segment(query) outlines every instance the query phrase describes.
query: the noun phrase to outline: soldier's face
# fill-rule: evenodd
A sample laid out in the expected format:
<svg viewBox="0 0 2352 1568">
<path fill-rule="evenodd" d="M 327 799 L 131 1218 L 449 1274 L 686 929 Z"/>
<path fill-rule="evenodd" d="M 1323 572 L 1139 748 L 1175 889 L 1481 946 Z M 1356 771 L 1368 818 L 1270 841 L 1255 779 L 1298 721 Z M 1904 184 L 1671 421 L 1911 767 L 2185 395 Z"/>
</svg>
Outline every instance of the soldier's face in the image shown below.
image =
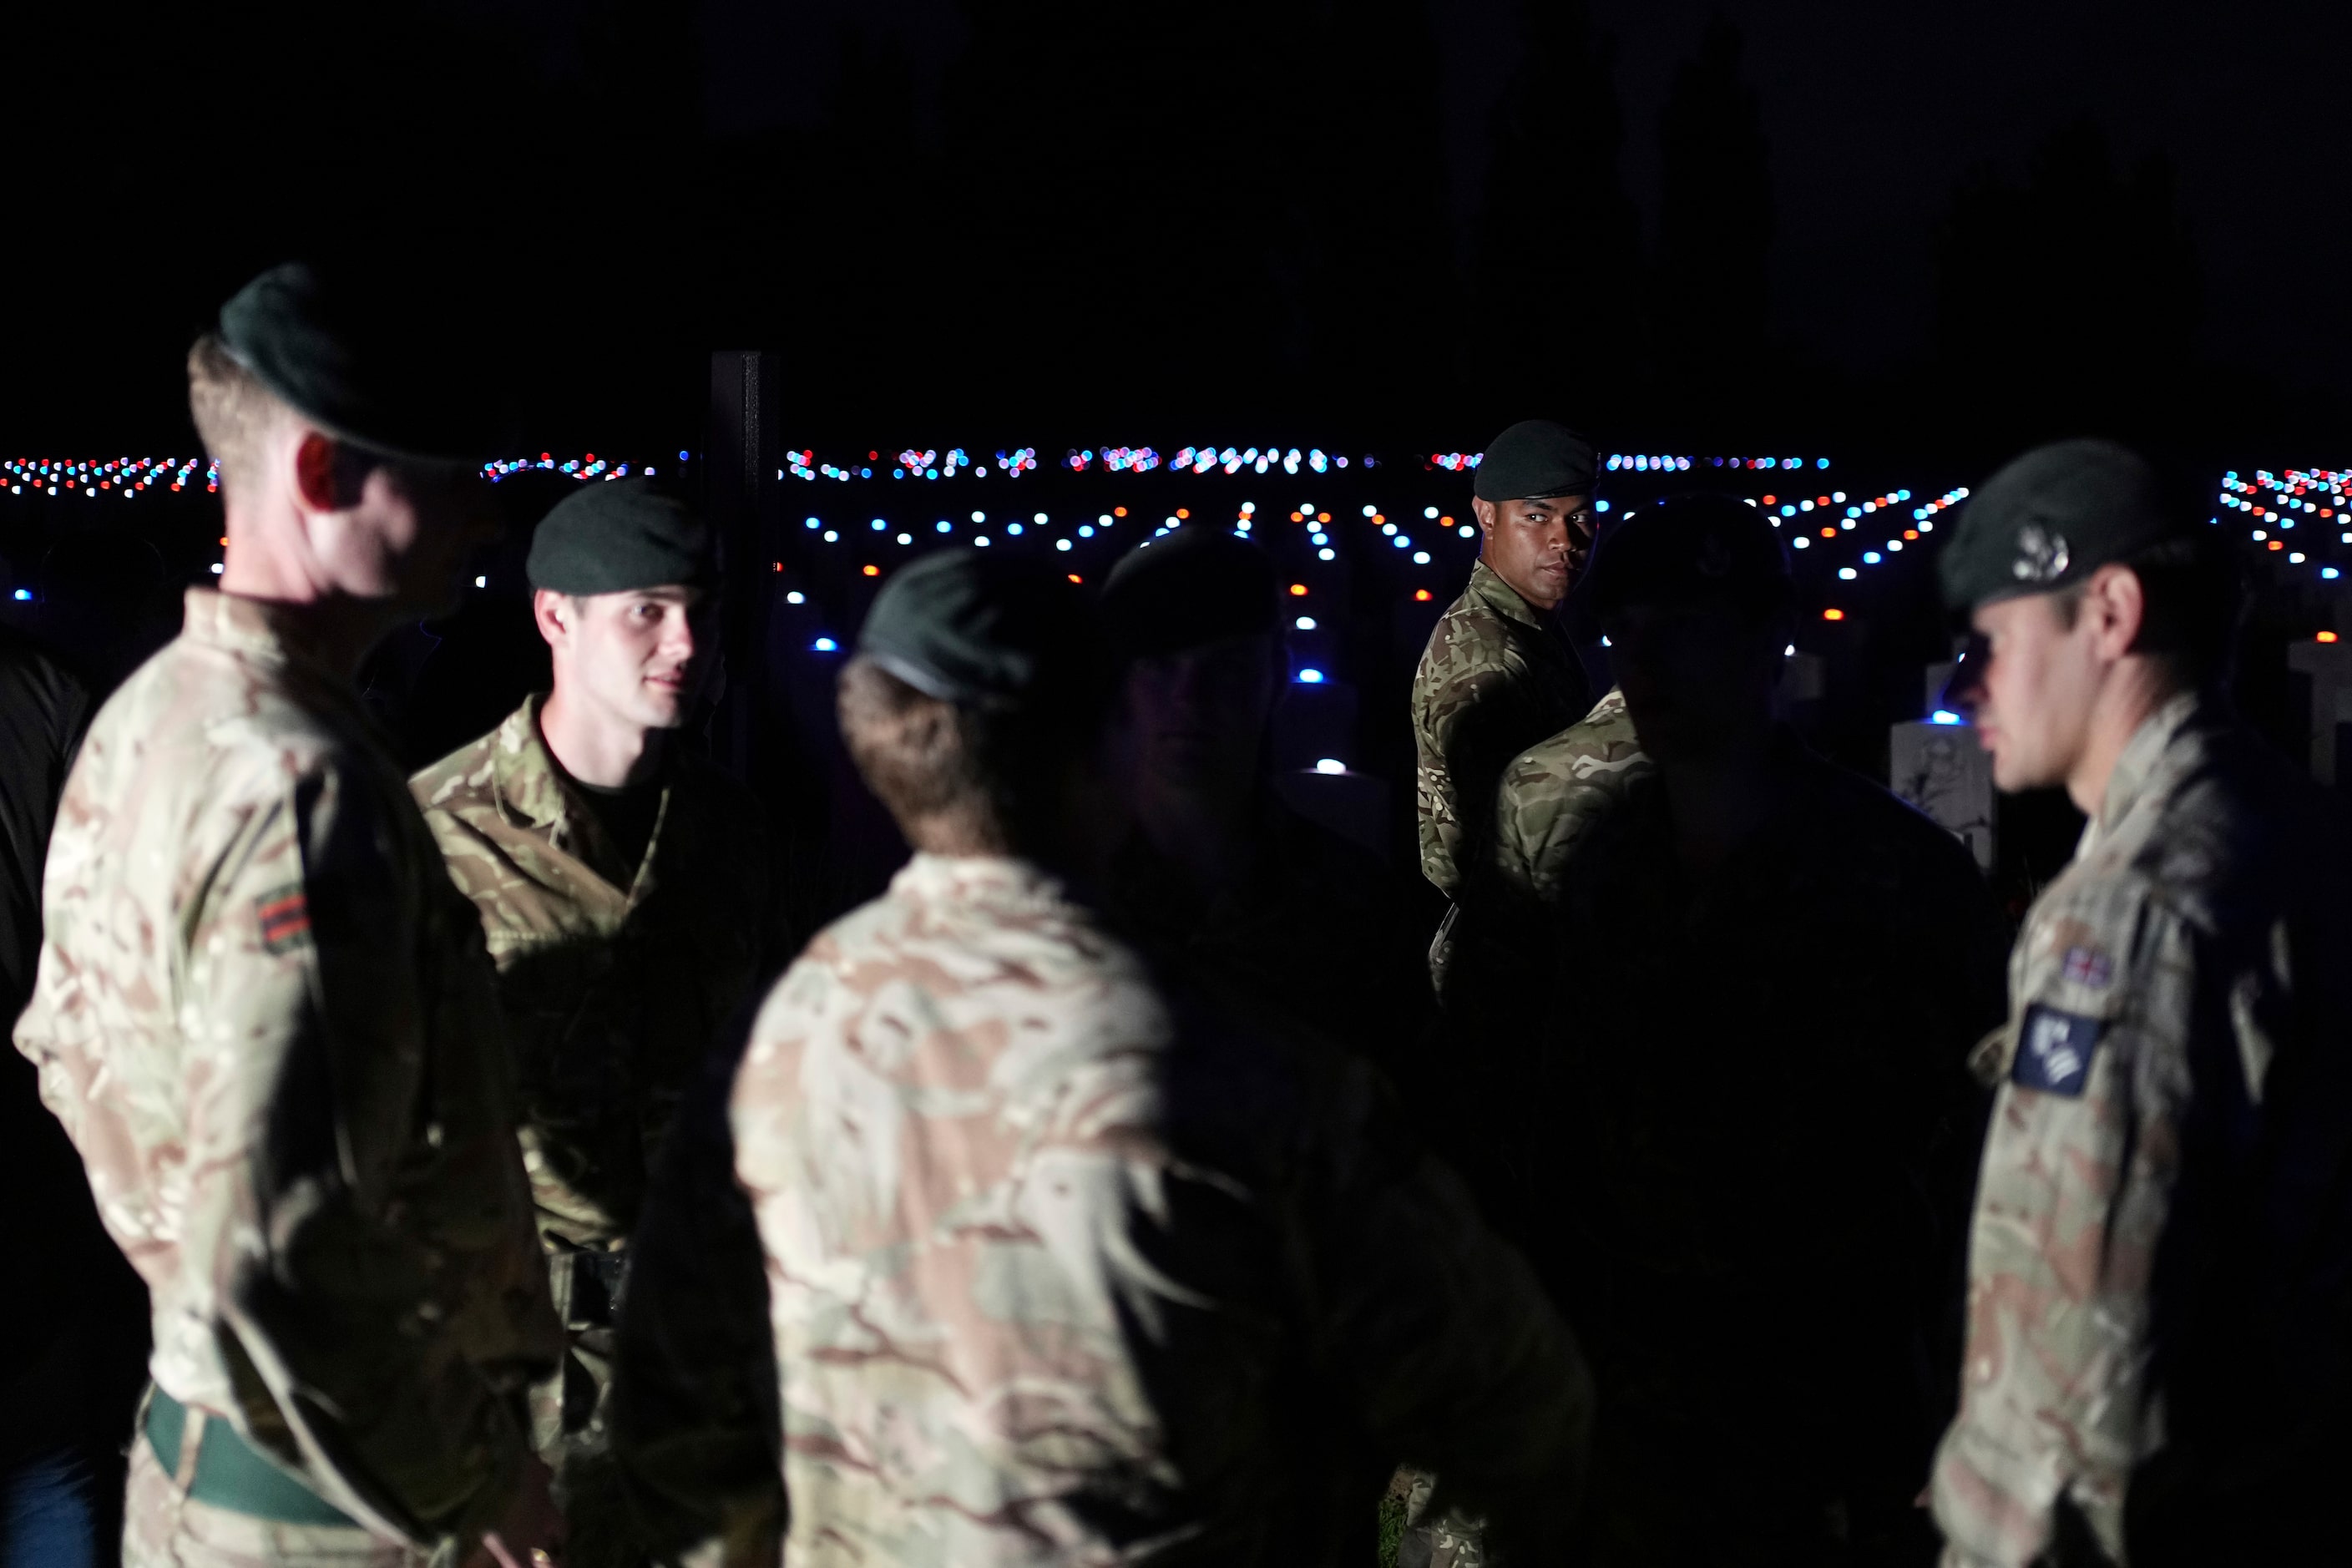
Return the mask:
<svg viewBox="0 0 2352 1568">
<path fill-rule="evenodd" d="M 1540 609 L 1550 609 L 1565 598 L 1590 557 L 1595 535 L 1595 520 L 1590 498 L 1581 495 L 1493 502 L 1474 499 L 1473 507 L 1483 535 L 1481 555 L 1490 568 L 1525 599 Z"/>
<path fill-rule="evenodd" d="M 2098 627 L 2092 617 L 2069 615 L 2059 594 L 2037 594 L 1998 601 L 1979 606 L 1970 617 L 1981 645 L 1967 662 L 1978 667 L 1952 693 L 1969 713 L 1991 761 L 1996 787 L 2010 793 L 2066 783 L 2084 752 L 2103 674 Z"/>
<path fill-rule="evenodd" d="M 541 631 L 551 646 L 556 684 L 566 702 L 598 710 L 623 724 L 651 730 L 677 728 L 690 716 L 716 650 L 713 624 L 717 600 L 698 588 L 678 585 L 578 597 L 541 591 L 533 597 Z"/>
<path fill-rule="evenodd" d="M 1192 788 L 1219 780 L 1253 778 L 1276 688 L 1273 638 L 1262 635 L 1226 638 L 1181 651 L 1134 660 L 1127 679 L 1128 719 L 1133 728 L 1139 772 L 1148 780 Z"/>
</svg>

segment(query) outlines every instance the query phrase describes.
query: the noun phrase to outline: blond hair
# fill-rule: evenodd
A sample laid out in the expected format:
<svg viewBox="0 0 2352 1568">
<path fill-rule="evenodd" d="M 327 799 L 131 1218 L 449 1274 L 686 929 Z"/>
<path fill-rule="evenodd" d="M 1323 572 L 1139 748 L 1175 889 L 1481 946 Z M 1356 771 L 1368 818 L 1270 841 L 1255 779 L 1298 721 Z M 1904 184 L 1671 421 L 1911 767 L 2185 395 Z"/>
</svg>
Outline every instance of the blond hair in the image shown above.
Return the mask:
<svg viewBox="0 0 2352 1568">
<path fill-rule="evenodd" d="M 270 427 L 289 410 L 233 353 L 216 332 L 206 332 L 197 339 L 188 353 L 189 403 L 194 423 L 208 454 L 219 464 L 224 490 L 240 489 L 256 477 Z"/>
</svg>

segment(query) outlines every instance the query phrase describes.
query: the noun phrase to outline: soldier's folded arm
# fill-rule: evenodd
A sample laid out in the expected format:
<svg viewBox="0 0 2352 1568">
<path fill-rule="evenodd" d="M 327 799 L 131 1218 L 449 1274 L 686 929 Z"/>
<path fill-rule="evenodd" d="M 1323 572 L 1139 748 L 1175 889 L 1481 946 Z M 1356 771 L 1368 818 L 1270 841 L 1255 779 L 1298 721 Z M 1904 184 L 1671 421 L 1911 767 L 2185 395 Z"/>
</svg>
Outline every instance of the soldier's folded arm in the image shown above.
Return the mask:
<svg viewBox="0 0 2352 1568">
<path fill-rule="evenodd" d="M 1384 1079 L 1352 1064 L 1335 1088 L 1334 1134 L 1311 1164 L 1304 1215 L 1324 1332 L 1317 1352 L 1326 1377 L 1356 1403 L 1361 1423 L 1400 1462 L 1435 1472 L 1447 1500 L 1487 1519 L 1491 1546 L 1513 1563 L 1549 1563 L 1564 1551 L 1584 1487 L 1593 1415 L 1594 1388 L 1580 1347 L 1522 1258 L 1486 1226 L 1459 1178 L 1419 1146 Z"/>
<path fill-rule="evenodd" d="M 416 1542 L 474 1535 L 495 1521 L 520 1482 L 530 1448 L 515 1400 L 520 1381 L 551 1363 L 557 1331 L 546 1305 L 534 1247 L 519 1258 L 520 1173 L 497 1039 L 436 1050 L 454 1005 L 489 978 L 438 962 L 421 934 L 431 900 L 455 892 L 404 875 L 400 825 L 367 782 L 327 761 L 259 789 L 188 914 L 182 1016 L 232 1035 L 231 1083 L 190 1083 L 191 1247 L 207 1248 L 224 1321 L 219 1333 L 246 1426 L 256 1442 L 304 1468 L 330 1503 Z"/>
</svg>

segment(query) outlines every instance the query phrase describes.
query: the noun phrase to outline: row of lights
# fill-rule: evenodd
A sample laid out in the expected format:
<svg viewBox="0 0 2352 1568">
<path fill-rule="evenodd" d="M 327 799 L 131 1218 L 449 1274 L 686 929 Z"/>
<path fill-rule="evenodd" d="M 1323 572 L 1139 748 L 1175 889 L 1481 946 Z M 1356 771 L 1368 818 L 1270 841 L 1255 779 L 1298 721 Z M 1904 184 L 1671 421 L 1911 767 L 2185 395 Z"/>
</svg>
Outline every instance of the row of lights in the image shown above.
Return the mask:
<svg viewBox="0 0 2352 1568">
<path fill-rule="evenodd" d="M 125 458 L 110 460 L 74 460 L 28 458 L 0 460 L 0 474 L 5 476 L 10 494 L 81 495 L 88 499 L 117 495 L 128 500 L 154 489 L 177 493 L 193 487 L 200 471 L 207 493 L 218 490 L 218 464 L 201 458 Z"/>
<path fill-rule="evenodd" d="M 2309 564 L 2309 551 L 2289 548 L 2290 542 L 2279 535 L 2296 527 L 2297 521 L 2327 523 L 2340 530 L 2337 544 L 2352 544 L 2352 516 L 2346 511 L 2346 492 L 2352 485 L 2352 470 L 2291 469 L 2280 474 L 2257 468 L 2249 481 L 2233 469 L 2225 473 L 2218 498 L 2220 506 L 2241 512 L 2250 521 L 2265 525 L 2250 529 L 2251 539 L 2270 552 L 2282 552 L 2290 566 Z M 2316 568 L 2321 581 L 2336 581 L 2342 575 L 2337 566 L 2322 564 Z M 2314 549 L 2325 546 L 2324 539 L 2312 542 Z"/>
</svg>

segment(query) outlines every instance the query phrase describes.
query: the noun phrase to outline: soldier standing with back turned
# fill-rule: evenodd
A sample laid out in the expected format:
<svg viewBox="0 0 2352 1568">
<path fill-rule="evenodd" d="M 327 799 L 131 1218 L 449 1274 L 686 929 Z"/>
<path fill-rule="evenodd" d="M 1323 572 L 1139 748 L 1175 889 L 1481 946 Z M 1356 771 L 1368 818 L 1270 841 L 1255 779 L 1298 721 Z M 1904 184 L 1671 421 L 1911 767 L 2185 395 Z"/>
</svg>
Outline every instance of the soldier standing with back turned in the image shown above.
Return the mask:
<svg viewBox="0 0 2352 1568">
<path fill-rule="evenodd" d="M 639 479 L 587 485 L 557 505 L 539 525 L 527 563 L 537 623 L 552 653 L 553 690 L 530 698 L 495 731 L 418 773 L 412 785 L 458 886 L 478 907 L 512 1037 L 524 1110 L 523 1149 L 557 1307 L 568 1327 L 563 1376 L 536 1391 L 533 1425 L 540 1451 L 559 1462 L 558 1488 L 581 1537 L 574 1559 L 622 1559 L 604 1426 L 614 1320 L 646 1184 L 682 1094 L 767 963 L 772 888 L 759 810 L 747 790 L 686 747 L 682 735 L 715 654 L 716 572 L 709 530 L 698 517 Z"/>
<path fill-rule="evenodd" d="M 1504 770 L 1522 751 L 1581 719 L 1591 704 L 1588 682 L 1556 616 L 1590 554 L 1595 532 L 1592 506 L 1593 451 L 1585 438 L 1549 420 L 1515 424 L 1491 441 L 1476 472 L 1473 505 L 1483 540 L 1468 584 L 1434 626 L 1413 679 L 1412 710 L 1417 754 L 1416 792 L 1423 873 L 1453 904 L 1431 952 L 1432 973 L 1442 999 L 1446 996 L 1453 931 L 1460 909 L 1479 900 L 1491 852 L 1492 806 Z"/>
<path fill-rule="evenodd" d="M 2063 785 L 2089 819 L 2074 859 L 2033 905 L 2010 962 L 2011 1019 L 1979 1054 L 1999 1091 L 1978 1184 L 1960 1409 L 1935 1464 L 1933 1500 L 1949 1564 L 2290 1563 L 2340 1559 L 2347 1407 L 2347 1280 L 2352 1270 L 2352 838 L 2341 805 L 2300 776 L 2233 717 L 2221 689 L 2238 602 L 2219 531 L 2179 515 L 2138 457 L 2104 442 L 2073 441 L 2032 451 L 1990 479 L 1969 503 L 1940 565 L 1946 595 L 1979 634 L 1953 697 L 1972 712 L 2003 791 Z"/>
<path fill-rule="evenodd" d="M 520 1411 L 523 1384 L 554 1365 L 561 1342 L 530 1228 L 506 1050 L 483 941 L 351 679 L 386 630 L 451 602 L 457 572 L 491 519 L 476 465 L 496 435 L 475 417 L 463 337 L 407 308 L 415 288 L 285 266 L 248 284 L 188 356 L 192 411 L 220 471 L 228 543 L 219 590 L 189 591 L 184 630 L 109 700 L 86 737 L 58 809 L 43 890 L 46 936 L 35 995 L 16 1036 L 83 1159 L 102 1220 L 150 1288 L 154 1378 L 131 1448 L 123 1553 L 127 1563 L 194 1568 L 528 1561 L 562 1534 Z"/>
</svg>

